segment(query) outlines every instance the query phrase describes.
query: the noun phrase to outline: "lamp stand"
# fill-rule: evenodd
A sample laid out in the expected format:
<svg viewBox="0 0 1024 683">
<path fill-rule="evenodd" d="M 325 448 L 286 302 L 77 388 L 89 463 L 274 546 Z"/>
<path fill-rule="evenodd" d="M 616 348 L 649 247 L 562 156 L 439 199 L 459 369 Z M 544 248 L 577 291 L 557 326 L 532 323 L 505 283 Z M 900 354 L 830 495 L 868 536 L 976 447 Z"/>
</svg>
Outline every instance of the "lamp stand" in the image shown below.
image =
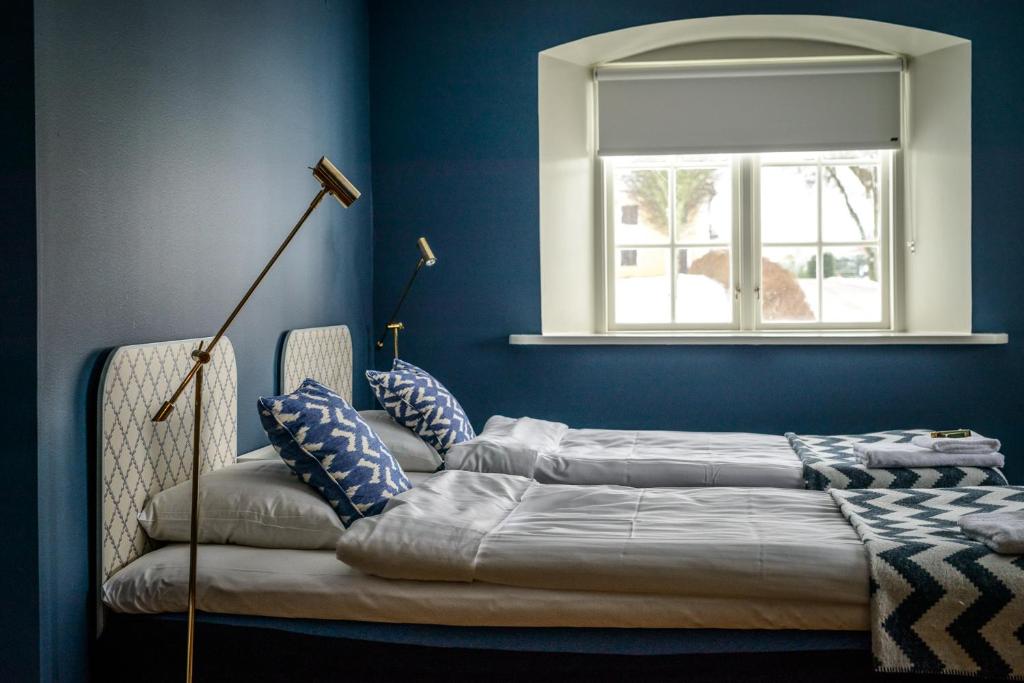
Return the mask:
<svg viewBox="0 0 1024 683">
<path fill-rule="evenodd" d="M 198 494 L 201 465 L 202 391 L 205 365 L 210 362 L 214 349 L 245 304 L 309 217 L 327 194 L 332 194 L 346 209 L 360 196 L 359 192 L 329 160 L 323 157 L 312 170 L 314 175 L 321 184 L 321 188 L 300 218 L 226 319 L 205 349 L 202 342 L 191 354 L 194 363 L 180 384 L 168 400 L 164 402 L 152 418 L 152 422 L 165 422 L 173 410 L 175 403 L 191 382 L 195 381 L 195 401 L 193 431 L 189 557 L 188 614 L 186 665 L 186 682 L 191 683 L 193 679 L 195 616 L 197 604 L 197 561 L 199 514 Z"/>
<path fill-rule="evenodd" d="M 395 320 L 418 274 L 426 263 L 425 259 L 421 257 L 418 261 L 409 279 L 403 289 L 398 302 L 394 310 L 384 331 L 377 340 L 375 345 L 378 350 L 384 349 L 384 341 L 389 330 L 394 330 L 395 338 L 395 356 L 397 359 L 397 336 L 398 330 L 404 329 L 403 324 Z M 399 327 L 392 327 L 397 324 Z"/>
<path fill-rule="evenodd" d="M 193 672 L 195 617 L 197 596 L 198 494 L 199 475 L 201 464 L 202 391 L 203 389 L 204 369 L 201 364 L 195 374 L 193 453 L 192 464 L 189 559 L 187 652 L 186 657 L 186 682 L 191 683 Z M 197 351 L 201 353 L 203 344 L 201 342 Z"/>
<path fill-rule="evenodd" d="M 375 346 L 376 350 L 382 350 L 388 331 L 392 331 L 394 336 L 394 358 L 398 359 L 399 355 L 398 346 L 398 337 L 399 331 L 404 329 L 404 324 L 396 319 L 406 298 L 419 272 L 424 266 L 431 267 L 438 261 L 425 236 L 417 239 L 417 246 L 421 255 L 410 277 L 402 291 L 397 304 L 388 320 L 384 330 L 376 341 Z"/>
</svg>

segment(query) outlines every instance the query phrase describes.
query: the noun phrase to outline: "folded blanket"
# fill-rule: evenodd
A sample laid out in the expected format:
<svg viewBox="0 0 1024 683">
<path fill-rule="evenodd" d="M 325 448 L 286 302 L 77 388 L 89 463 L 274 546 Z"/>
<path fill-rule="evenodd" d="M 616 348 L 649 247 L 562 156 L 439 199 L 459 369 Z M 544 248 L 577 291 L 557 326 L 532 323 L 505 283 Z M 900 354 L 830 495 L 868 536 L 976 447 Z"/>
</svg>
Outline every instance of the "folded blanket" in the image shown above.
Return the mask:
<svg viewBox="0 0 1024 683">
<path fill-rule="evenodd" d="M 834 489 L 830 492 L 863 541 L 868 554 L 872 586 L 872 647 L 877 670 L 891 672 L 937 673 L 1024 680 L 1024 650 L 1020 638 L 1024 631 L 1024 558 L 997 554 L 987 544 L 966 538 L 956 523 L 972 517 L 996 516 L 982 513 L 1024 514 L 1024 487 L 990 486 L 923 490 L 919 489 L 843 491 Z"/>
<path fill-rule="evenodd" d="M 969 453 L 941 452 L 925 448 L 912 443 L 859 443 L 854 445 L 854 451 L 865 465 L 870 468 L 910 468 L 952 466 L 985 467 L 996 467 L 1000 468 L 1004 466 L 1004 456 L 996 452 L 980 454 Z"/>
<path fill-rule="evenodd" d="M 913 438 L 913 444 L 923 448 L 946 453 L 983 454 L 998 452 L 1001 447 L 1001 443 L 998 439 L 985 437 L 975 432 L 972 436 L 960 438 L 934 438 L 929 435 L 920 435 Z"/>
<path fill-rule="evenodd" d="M 907 430 L 895 430 L 849 435 L 798 435 L 791 432 L 786 435 L 803 465 L 803 477 L 809 489 L 825 490 L 829 488 L 844 489 L 867 489 L 946 488 L 958 486 L 1002 486 L 1008 483 L 999 468 L 975 466 L 948 466 L 868 468 L 854 449 L 855 444 L 911 443 L 914 436 L 930 434 L 930 429 Z"/>
<path fill-rule="evenodd" d="M 983 543 L 997 553 L 1002 554 L 1024 554 L 1024 511 L 967 514 L 959 518 L 959 525 L 964 534 L 969 538 Z"/>
</svg>

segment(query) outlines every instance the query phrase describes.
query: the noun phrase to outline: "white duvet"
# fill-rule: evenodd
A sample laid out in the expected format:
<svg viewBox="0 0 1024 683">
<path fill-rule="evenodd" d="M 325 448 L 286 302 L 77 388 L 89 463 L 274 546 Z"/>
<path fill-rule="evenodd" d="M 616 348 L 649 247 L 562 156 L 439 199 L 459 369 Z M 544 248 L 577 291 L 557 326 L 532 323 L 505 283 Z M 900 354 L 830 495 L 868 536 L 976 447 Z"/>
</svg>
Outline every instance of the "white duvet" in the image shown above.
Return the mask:
<svg viewBox="0 0 1024 683">
<path fill-rule="evenodd" d="M 513 474 L 533 478 L 542 483 L 579 484 L 611 484 L 640 487 L 736 486 L 790 488 L 804 488 L 801 463 L 784 436 L 728 432 L 635 431 L 594 429 L 571 429 L 565 424 L 534 419 L 494 416 L 488 420 L 482 433 L 474 439 L 454 446 L 445 457 L 447 469 L 489 473 Z"/>
<path fill-rule="evenodd" d="M 868 596 L 868 569 L 863 545 L 826 492 L 799 490 L 739 488 L 674 488 L 642 489 L 629 487 L 549 485 L 518 476 L 445 471 L 391 500 L 383 514 L 359 520 L 343 533 L 337 548 L 337 558 L 360 571 L 386 578 L 455 582 L 481 582 L 533 588 L 690 596 L 798 600 L 862 605 Z"/>
</svg>

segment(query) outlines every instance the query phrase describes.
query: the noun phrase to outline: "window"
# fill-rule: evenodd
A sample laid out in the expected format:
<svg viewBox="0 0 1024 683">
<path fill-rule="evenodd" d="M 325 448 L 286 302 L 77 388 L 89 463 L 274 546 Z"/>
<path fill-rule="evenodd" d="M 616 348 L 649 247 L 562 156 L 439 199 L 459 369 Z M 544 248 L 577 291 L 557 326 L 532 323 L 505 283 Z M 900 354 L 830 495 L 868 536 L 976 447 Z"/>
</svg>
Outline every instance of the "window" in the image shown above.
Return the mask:
<svg viewBox="0 0 1024 683">
<path fill-rule="evenodd" d="M 609 329 L 876 329 L 890 326 L 889 208 L 891 155 L 886 151 L 840 151 L 820 153 L 797 153 L 610 157 L 605 159 L 606 229 L 608 255 L 607 300 Z"/>
<path fill-rule="evenodd" d="M 821 343 L 828 343 L 829 331 L 849 329 L 915 334 L 971 332 L 972 315 L 971 250 L 971 43 L 962 38 L 909 27 L 841 17 L 761 15 L 690 19 L 622 29 L 551 47 L 538 55 L 538 143 L 541 331 L 545 337 L 588 334 L 631 339 L 614 331 L 651 330 L 721 330 L 743 339 L 781 331 L 822 331 Z M 625 322 L 614 319 L 615 267 L 639 269 L 641 258 L 661 255 L 661 269 L 691 275 L 697 241 L 666 232 L 657 244 L 615 244 L 609 221 L 638 225 L 647 220 L 639 206 L 623 200 L 617 217 L 610 173 L 635 161 L 639 171 L 667 168 L 678 158 L 720 154 L 730 155 L 734 230 L 729 235 L 733 311 L 721 322 L 696 322 L 671 287 L 658 305 L 663 322 Z M 755 194 L 762 164 L 773 165 L 769 152 L 876 150 L 881 210 L 878 239 L 850 239 L 831 235 L 826 215 L 831 201 L 827 176 L 820 186 L 825 191 L 821 233 L 793 244 L 814 251 L 814 287 L 821 275 L 819 308 L 795 320 L 775 311 L 763 316 L 750 271 L 760 262 L 751 256 L 762 208 Z M 855 284 L 879 289 L 880 323 L 841 321 L 836 284 L 853 291 Z M 634 250 L 638 263 L 615 261 L 617 251 Z M 708 208 L 724 212 L 723 193 L 716 193 Z M 839 247 L 861 248 L 861 256 L 853 258 Z M 875 281 L 869 259 L 882 264 Z M 781 238 L 762 247 L 781 248 Z M 870 282 L 841 282 L 837 277 Z"/>
</svg>

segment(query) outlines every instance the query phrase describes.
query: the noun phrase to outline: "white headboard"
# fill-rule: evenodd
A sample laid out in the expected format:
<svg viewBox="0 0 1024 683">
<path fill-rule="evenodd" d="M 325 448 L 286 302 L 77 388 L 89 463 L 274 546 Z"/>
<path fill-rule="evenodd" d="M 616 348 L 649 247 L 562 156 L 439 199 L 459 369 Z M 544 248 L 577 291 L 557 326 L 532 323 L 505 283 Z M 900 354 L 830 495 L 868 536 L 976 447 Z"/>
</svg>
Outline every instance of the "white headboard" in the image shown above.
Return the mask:
<svg viewBox="0 0 1024 683">
<path fill-rule="evenodd" d="M 352 344 L 349 329 L 344 325 L 291 330 L 286 336 L 280 360 L 280 393 L 291 393 L 307 378 L 315 379 L 351 403 L 353 375 Z"/>
<path fill-rule="evenodd" d="M 100 583 L 151 548 L 150 542 L 137 520 L 137 514 L 154 494 L 190 478 L 194 406 L 194 384 L 182 394 L 168 420 L 162 423 L 153 423 L 150 418 L 176 387 L 192 364 L 190 354 L 200 339 L 117 347 L 108 357 L 101 380 L 98 411 L 100 522 Z M 229 338 L 222 338 L 205 370 L 202 436 L 202 472 L 212 471 L 234 462 L 237 450 L 237 380 L 234 350 Z"/>
</svg>

